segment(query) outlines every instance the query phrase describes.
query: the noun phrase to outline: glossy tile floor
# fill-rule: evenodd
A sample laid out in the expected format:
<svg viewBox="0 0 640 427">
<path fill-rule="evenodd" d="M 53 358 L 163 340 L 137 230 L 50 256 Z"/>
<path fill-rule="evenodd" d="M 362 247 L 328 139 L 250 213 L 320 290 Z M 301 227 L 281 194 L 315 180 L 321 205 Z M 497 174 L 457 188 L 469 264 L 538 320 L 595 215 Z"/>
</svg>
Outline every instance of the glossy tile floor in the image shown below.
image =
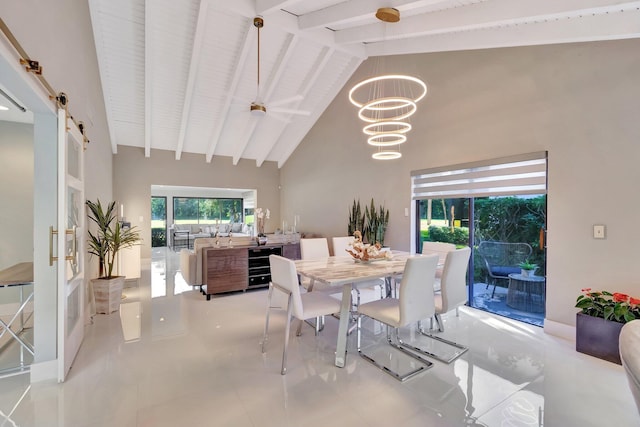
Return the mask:
<svg viewBox="0 0 640 427">
<path fill-rule="evenodd" d="M 542 329 L 466 307 L 445 317 L 446 336 L 469 346 L 470 350 L 449 366 L 435 361 L 432 368 L 402 384 L 356 355 L 355 336 L 351 337 L 346 368 L 333 367 L 337 320 L 328 317 L 325 330 L 316 339 L 310 327 L 304 327 L 302 337 L 291 336 L 287 376 L 280 375 L 284 312 L 274 312 L 267 354 L 260 353 L 266 296 L 266 289 L 221 296 L 208 301 L 181 281 L 177 254 L 156 250 L 139 283 L 129 283 L 120 313 L 97 316 L 87 328 L 85 340 L 66 382 L 29 384 L 28 374 L 0 379 L 0 426 L 348 426 L 640 426 L 640 420 L 621 367 L 575 352 L 573 343 L 545 335 Z M 366 342 L 368 349 L 394 366 L 401 356 L 375 343 L 382 342 L 381 328 L 367 321 Z"/>
</svg>

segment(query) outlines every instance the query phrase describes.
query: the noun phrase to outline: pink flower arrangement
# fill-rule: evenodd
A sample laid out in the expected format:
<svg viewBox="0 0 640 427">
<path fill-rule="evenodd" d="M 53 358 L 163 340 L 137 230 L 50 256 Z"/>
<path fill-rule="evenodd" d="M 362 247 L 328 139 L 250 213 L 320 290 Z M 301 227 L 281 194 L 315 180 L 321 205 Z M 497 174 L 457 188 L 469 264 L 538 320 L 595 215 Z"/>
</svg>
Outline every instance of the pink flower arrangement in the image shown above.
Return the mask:
<svg viewBox="0 0 640 427">
<path fill-rule="evenodd" d="M 577 299 L 575 307 L 580 308 L 582 313 L 590 316 L 603 318 L 609 320 L 621 323 L 625 323 L 636 319 L 640 319 L 640 299 L 619 292 L 613 293 L 606 291 L 594 291 L 590 288 L 584 288 L 581 295 Z"/>
</svg>

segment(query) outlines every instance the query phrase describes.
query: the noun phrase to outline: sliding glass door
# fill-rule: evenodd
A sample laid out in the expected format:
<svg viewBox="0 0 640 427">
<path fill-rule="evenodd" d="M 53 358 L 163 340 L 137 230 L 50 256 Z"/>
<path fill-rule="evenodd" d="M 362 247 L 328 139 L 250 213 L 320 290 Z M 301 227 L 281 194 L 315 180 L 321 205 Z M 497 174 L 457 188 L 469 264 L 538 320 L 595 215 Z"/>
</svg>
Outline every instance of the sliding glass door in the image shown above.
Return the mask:
<svg viewBox="0 0 640 427">
<path fill-rule="evenodd" d="M 160 247 L 167 246 L 167 242 L 166 238 L 167 234 L 167 198 L 163 196 L 152 196 L 151 201 L 151 211 L 152 225 L 151 229 L 152 233 L 152 247 Z"/>
<path fill-rule="evenodd" d="M 453 243 L 457 246 L 470 246 L 472 250 L 468 275 L 468 301 L 470 306 L 542 326 L 545 312 L 546 276 L 546 153 L 533 153 L 523 155 L 412 172 L 412 197 L 415 202 L 415 250 L 421 252 L 424 241 Z"/>
</svg>

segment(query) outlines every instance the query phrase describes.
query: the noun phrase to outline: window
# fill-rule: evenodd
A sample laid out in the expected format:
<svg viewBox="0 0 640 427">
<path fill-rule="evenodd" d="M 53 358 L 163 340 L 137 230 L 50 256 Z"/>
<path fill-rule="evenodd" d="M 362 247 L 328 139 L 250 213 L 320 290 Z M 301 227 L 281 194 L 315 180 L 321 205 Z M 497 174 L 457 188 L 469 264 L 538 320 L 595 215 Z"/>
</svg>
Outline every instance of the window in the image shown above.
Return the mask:
<svg viewBox="0 0 640 427">
<path fill-rule="evenodd" d="M 166 222 L 167 210 L 167 201 L 166 197 L 151 196 L 151 221 L 152 243 L 152 247 L 159 247 L 166 246 L 167 220 Z"/>
<path fill-rule="evenodd" d="M 173 201 L 174 205 L 174 222 L 178 224 L 213 224 L 217 222 L 223 223 L 236 222 L 243 222 L 243 199 L 239 198 L 202 198 L 174 197 Z"/>
</svg>

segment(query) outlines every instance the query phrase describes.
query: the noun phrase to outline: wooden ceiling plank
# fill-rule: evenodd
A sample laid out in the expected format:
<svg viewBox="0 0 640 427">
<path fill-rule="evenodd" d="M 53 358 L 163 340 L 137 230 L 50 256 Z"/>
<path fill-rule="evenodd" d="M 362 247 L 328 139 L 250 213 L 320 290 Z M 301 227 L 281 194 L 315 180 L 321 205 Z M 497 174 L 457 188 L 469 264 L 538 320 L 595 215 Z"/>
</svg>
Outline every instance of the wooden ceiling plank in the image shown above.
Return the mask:
<svg viewBox="0 0 640 427">
<path fill-rule="evenodd" d="M 96 54 L 98 61 L 98 69 L 103 88 L 103 93 L 107 91 L 111 87 L 107 83 L 107 68 L 105 62 L 108 62 L 107 52 L 103 49 L 105 42 L 103 39 L 102 26 L 96 24 L 104 22 L 100 17 L 100 4 L 99 0 L 89 0 L 89 6 L 91 19 L 96 50 Z M 107 120 L 107 126 L 113 154 L 117 154 L 117 142 L 114 126 L 114 120 L 113 113 L 115 106 L 111 97 L 104 94 L 103 96 L 105 105 L 105 109 Z"/>
<path fill-rule="evenodd" d="M 332 48 L 324 47 L 322 53 L 309 70 L 307 78 L 305 80 L 306 83 L 300 92 L 302 99 L 293 104 L 293 108 L 298 108 L 311 89 L 315 84 L 325 69 L 331 57 L 336 51 Z M 257 167 L 260 167 L 271 153 L 275 145 L 274 143 L 270 145 L 266 145 L 256 160 Z M 274 140 L 279 141 L 285 130 L 284 126 Z"/>
<path fill-rule="evenodd" d="M 287 38 L 284 54 L 280 57 L 274 66 L 270 77 L 267 81 L 269 82 L 267 89 L 264 93 L 263 97 L 268 114 L 268 101 L 271 97 L 275 89 L 278 85 L 280 81 L 285 68 L 290 65 L 292 54 L 299 39 L 296 35 L 289 35 Z M 254 138 L 254 132 L 252 132 L 247 139 L 238 145 L 238 149 L 233 157 L 233 164 L 236 165 L 244 153 L 248 145 Z M 266 144 L 268 143 L 266 138 L 262 138 L 261 143 Z M 272 144 L 276 142 L 269 142 Z M 253 130 L 255 131 L 255 126 Z"/>
<path fill-rule="evenodd" d="M 152 35 L 153 22 L 149 12 L 150 11 L 153 0 L 145 0 L 145 53 L 144 57 L 145 67 L 144 77 L 145 79 L 145 99 L 144 144 L 144 149 L 145 157 L 150 158 L 151 141 L 152 135 L 151 136 L 152 102 L 152 90 L 153 86 L 152 81 L 152 73 L 153 69 L 152 64 L 152 54 L 154 42 Z"/>
<path fill-rule="evenodd" d="M 361 43 L 365 42 L 370 43 L 386 40 L 410 38 L 433 34 L 450 33 L 493 27 L 501 25 L 512 25 L 551 19 L 566 18 L 597 13 L 615 12 L 622 7 L 620 0 L 538 0 L 534 2 L 527 0 L 493 0 L 457 8 L 449 9 L 407 17 L 396 24 L 387 24 L 379 22 L 338 31 L 335 35 L 336 42 L 346 44 Z M 628 4 L 636 4 L 639 2 L 624 2 Z"/>
<path fill-rule="evenodd" d="M 395 54 L 403 54 L 485 49 L 496 48 L 582 42 L 605 40 L 614 40 L 640 37 L 640 11 L 635 9 L 597 15 L 585 15 L 581 17 L 549 20 L 529 24 L 462 32 L 454 34 L 417 37 L 409 40 L 395 40 L 367 45 L 367 52 L 372 56 Z"/>
<path fill-rule="evenodd" d="M 209 147 L 206 154 L 206 161 L 211 162 L 213 156 L 229 114 L 232 101 L 238 86 L 242 72 L 240 71 L 245 68 L 252 44 L 256 37 L 256 33 L 253 29 L 253 23 L 249 26 L 248 24 L 244 37 L 244 41 L 240 55 L 238 56 L 238 60 L 233 69 L 236 70 L 225 99 L 222 111 L 223 111 L 222 120 L 219 120 L 216 124 L 211 137 L 209 140 Z"/>
<path fill-rule="evenodd" d="M 281 168 L 305 136 L 313 126 L 320 116 L 334 99 L 364 60 L 357 57 L 353 57 L 342 73 L 343 78 L 335 81 L 331 88 L 328 88 L 325 96 L 309 121 L 307 126 L 300 128 L 296 134 L 286 140 L 281 139 L 282 143 L 287 144 L 284 154 L 278 160 L 278 168 Z"/>
<path fill-rule="evenodd" d="M 200 59 L 203 54 L 202 49 L 206 29 L 208 1 L 204 0 L 200 2 L 193 44 L 188 77 L 182 114 L 178 141 L 175 156 L 176 160 L 180 160 L 184 145 L 184 141 L 186 136 L 187 127 L 189 120 L 192 100 Z"/>
<path fill-rule="evenodd" d="M 451 0 L 397 0 L 393 1 L 381 0 L 350 0 L 352 1 L 342 2 L 335 5 L 302 15 L 298 19 L 300 29 L 307 30 L 317 28 L 331 28 L 337 25 L 356 24 L 365 20 L 369 20 L 374 16 L 377 9 L 383 7 L 392 7 L 403 11 L 407 11 L 439 3 L 447 3 Z"/>
</svg>

